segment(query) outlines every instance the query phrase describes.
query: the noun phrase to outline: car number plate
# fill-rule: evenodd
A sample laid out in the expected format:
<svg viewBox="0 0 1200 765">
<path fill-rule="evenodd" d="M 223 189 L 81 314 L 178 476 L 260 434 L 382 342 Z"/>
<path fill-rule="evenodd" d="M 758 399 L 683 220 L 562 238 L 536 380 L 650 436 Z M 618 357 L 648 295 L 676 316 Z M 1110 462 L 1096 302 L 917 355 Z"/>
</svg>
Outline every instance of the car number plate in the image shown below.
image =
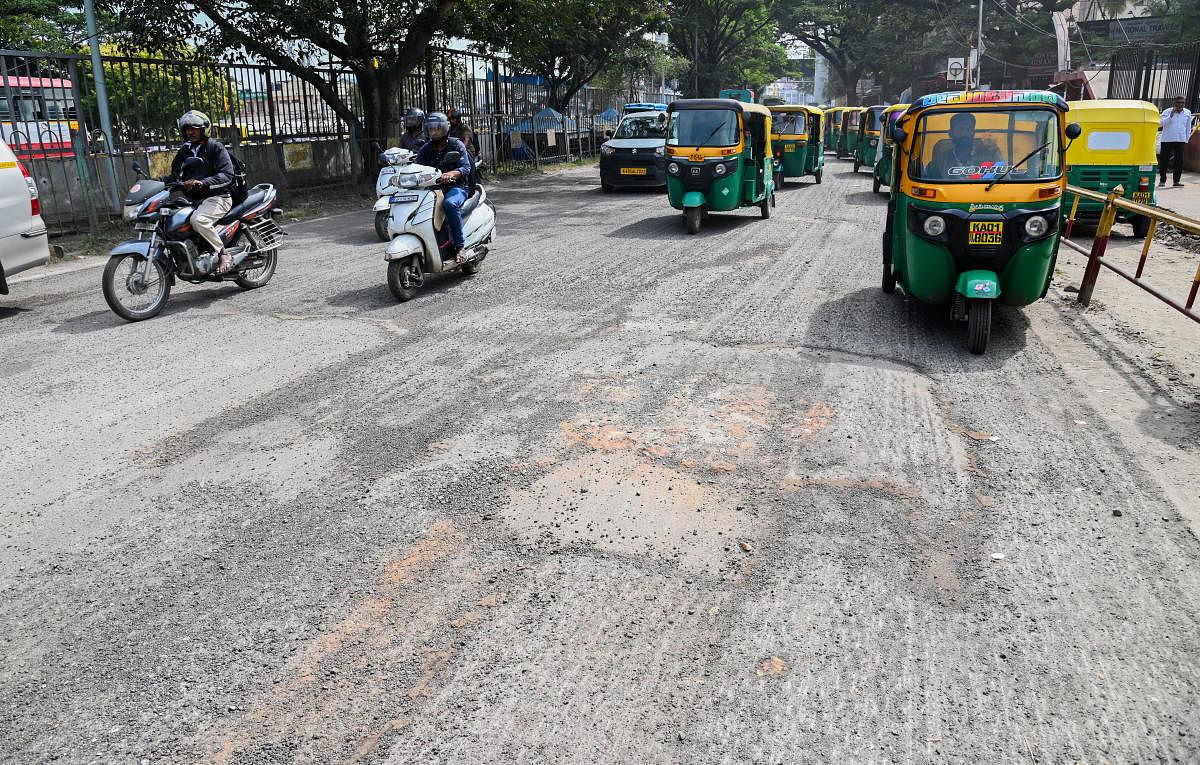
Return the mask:
<svg viewBox="0 0 1200 765">
<path fill-rule="evenodd" d="M 1150 203 L 1150 191 L 1139 191 L 1133 192 L 1132 201 L 1146 204 Z"/>
<path fill-rule="evenodd" d="M 620 169 L 620 175 L 646 175 L 646 168 L 631 168 L 628 167 Z"/>
<path fill-rule="evenodd" d="M 138 222 L 134 226 L 135 230 L 144 231 L 155 231 L 157 226 L 156 223 L 150 222 Z"/>
<path fill-rule="evenodd" d="M 971 221 L 969 227 L 968 245 L 998 245 L 1003 243 L 1003 222 L 997 221 Z"/>
<path fill-rule="evenodd" d="M 390 203 L 404 203 L 415 202 L 418 198 L 418 194 L 396 194 L 391 196 Z"/>
</svg>

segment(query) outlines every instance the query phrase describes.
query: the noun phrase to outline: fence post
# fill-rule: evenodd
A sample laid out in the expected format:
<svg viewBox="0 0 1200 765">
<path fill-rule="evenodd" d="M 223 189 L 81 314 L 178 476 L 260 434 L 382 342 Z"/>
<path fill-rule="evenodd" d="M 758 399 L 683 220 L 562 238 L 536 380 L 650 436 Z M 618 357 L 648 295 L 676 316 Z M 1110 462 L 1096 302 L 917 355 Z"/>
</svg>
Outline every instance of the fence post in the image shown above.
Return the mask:
<svg viewBox="0 0 1200 765">
<path fill-rule="evenodd" d="M 1104 254 L 1117 213 L 1117 209 L 1114 203 L 1115 199 L 1123 196 L 1124 190 L 1122 186 L 1118 186 L 1108 194 L 1097 228 L 1096 235 L 1091 249 L 1089 253 L 1089 258 L 1076 301 L 1085 306 L 1089 305 L 1101 265 L 1100 261 Z"/>
<path fill-rule="evenodd" d="M 432 49 L 427 48 L 425 56 L 425 70 L 424 74 L 425 86 L 425 109 L 426 113 L 434 112 L 436 95 L 433 68 L 433 54 Z"/>
</svg>

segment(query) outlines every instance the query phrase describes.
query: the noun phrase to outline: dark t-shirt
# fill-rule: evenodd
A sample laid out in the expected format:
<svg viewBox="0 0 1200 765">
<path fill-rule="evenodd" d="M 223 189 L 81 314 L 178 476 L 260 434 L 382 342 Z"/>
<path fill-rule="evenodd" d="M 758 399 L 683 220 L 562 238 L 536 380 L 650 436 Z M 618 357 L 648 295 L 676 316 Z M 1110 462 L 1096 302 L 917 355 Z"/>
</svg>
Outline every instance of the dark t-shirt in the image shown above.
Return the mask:
<svg viewBox="0 0 1200 765">
<path fill-rule="evenodd" d="M 180 182 L 191 180 L 200 180 L 204 184 L 201 188 L 185 192 L 185 196 L 194 203 L 209 197 L 231 194 L 231 189 L 234 172 L 234 168 L 227 150 L 221 142 L 214 138 L 208 138 L 203 145 L 194 146 L 189 142 L 182 146 L 173 160 L 169 181 Z M 195 168 L 184 168 L 183 164 L 186 159 L 194 156 L 199 157 L 206 164 Z"/>
</svg>

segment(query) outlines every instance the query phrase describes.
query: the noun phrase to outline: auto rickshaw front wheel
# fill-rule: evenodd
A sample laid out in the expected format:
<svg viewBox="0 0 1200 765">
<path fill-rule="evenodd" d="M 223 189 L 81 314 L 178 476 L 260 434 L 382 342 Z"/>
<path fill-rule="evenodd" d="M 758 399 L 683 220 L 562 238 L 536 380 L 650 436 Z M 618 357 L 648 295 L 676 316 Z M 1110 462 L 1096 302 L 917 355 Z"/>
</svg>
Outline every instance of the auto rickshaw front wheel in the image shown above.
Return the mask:
<svg viewBox="0 0 1200 765">
<path fill-rule="evenodd" d="M 894 292 L 896 285 L 896 277 L 891 264 L 886 261 L 883 265 L 882 289 L 885 293 L 890 294 Z"/>
<path fill-rule="evenodd" d="M 700 230 L 701 222 L 701 207 L 688 207 L 685 211 L 686 230 L 688 234 L 696 234 Z"/>
<path fill-rule="evenodd" d="M 822 180 L 822 169 L 818 169 L 814 174 L 816 184 L 821 184 Z"/>
<path fill-rule="evenodd" d="M 990 335 L 992 316 L 992 299 L 973 298 L 968 300 L 968 350 L 975 355 L 985 353 Z"/>
<path fill-rule="evenodd" d="M 880 190 L 881 186 L 881 182 L 878 177 L 874 177 L 873 182 L 873 193 L 878 194 Z"/>
<path fill-rule="evenodd" d="M 861 167 L 861 166 L 860 162 L 856 159 L 854 162 L 853 167 L 853 171 L 856 175 L 858 173 Z"/>
<path fill-rule="evenodd" d="M 766 196 L 759 205 L 761 216 L 764 220 L 770 218 L 771 196 Z"/>
</svg>

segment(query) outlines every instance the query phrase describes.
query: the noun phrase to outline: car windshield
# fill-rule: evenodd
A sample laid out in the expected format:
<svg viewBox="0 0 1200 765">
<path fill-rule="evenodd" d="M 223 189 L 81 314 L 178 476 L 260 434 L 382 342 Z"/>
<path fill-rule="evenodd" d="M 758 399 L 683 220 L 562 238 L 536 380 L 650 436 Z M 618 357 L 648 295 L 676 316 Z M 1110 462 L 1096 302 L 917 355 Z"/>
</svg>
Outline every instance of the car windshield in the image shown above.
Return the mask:
<svg viewBox="0 0 1200 765">
<path fill-rule="evenodd" d="M 1061 154 L 1059 147 L 1059 117 L 1056 111 L 1044 110 L 958 110 L 926 113 L 921 116 L 915 129 L 908 174 L 915 180 L 947 182 L 992 182 L 1003 175 L 1002 183 L 1056 179 L 1062 175 Z M 1008 171 L 1009 166 L 1020 161 L 1035 152 L 1019 166 Z"/>
<path fill-rule="evenodd" d="M 807 114 L 803 112 L 796 112 L 772 111 L 772 130 L 773 134 L 806 135 Z"/>
<path fill-rule="evenodd" d="M 733 146 L 738 144 L 738 115 L 735 111 L 724 109 L 684 109 L 673 113 L 669 122 L 666 143 L 671 146 L 697 147 L 706 146 Z"/>
<path fill-rule="evenodd" d="M 666 130 L 665 123 L 660 123 L 657 117 L 640 116 L 638 117 L 626 117 L 620 124 L 613 137 L 620 139 L 660 139 L 664 137 Z"/>
<path fill-rule="evenodd" d="M 867 112 L 867 120 L 865 129 L 871 131 L 878 131 L 880 128 L 880 119 L 882 112 L 881 110 L 871 110 Z"/>
</svg>

